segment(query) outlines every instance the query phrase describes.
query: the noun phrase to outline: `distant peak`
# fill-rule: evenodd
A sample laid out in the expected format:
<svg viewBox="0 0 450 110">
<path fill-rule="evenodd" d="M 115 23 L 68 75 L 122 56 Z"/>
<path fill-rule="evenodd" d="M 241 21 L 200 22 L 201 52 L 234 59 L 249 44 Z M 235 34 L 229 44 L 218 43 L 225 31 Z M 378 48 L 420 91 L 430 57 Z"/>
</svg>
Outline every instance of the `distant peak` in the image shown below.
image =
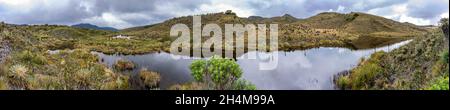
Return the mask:
<svg viewBox="0 0 450 110">
<path fill-rule="evenodd" d="M 262 17 L 260 16 L 248 16 L 251 17 Z"/>
<path fill-rule="evenodd" d="M 281 17 L 283 18 L 290 19 L 297 19 L 297 18 L 289 14 L 285 14 Z"/>
<path fill-rule="evenodd" d="M 82 28 L 89 29 L 104 30 L 114 31 L 118 31 L 119 30 L 111 27 L 99 27 L 99 26 L 88 23 L 81 23 L 79 24 L 72 25 L 72 27 Z"/>
<path fill-rule="evenodd" d="M 284 14 L 283 17 L 294 17 L 289 14 Z"/>
</svg>

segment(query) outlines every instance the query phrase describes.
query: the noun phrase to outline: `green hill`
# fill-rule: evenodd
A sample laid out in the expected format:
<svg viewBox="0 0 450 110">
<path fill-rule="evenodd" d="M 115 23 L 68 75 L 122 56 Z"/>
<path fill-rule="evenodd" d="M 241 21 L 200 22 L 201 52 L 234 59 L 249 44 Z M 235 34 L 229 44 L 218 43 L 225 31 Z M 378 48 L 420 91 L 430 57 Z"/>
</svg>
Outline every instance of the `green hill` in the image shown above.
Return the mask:
<svg viewBox="0 0 450 110">
<path fill-rule="evenodd" d="M 448 75 L 449 70 L 448 49 L 448 41 L 445 41 L 443 32 L 439 29 L 436 29 L 422 36 L 418 37 L 408 44 L 388 53 L 382 52 L 378 52 L 374 54 L 368 59 L 362 59 L 359 65 L 345 74 L 342 74 L 335 80 L 340 89 L 403 89 L 407 90 L 430 89 L 444 89 L 448 90 Z"/>
<path fill-rule="evenodd" d="M 211 23 L 215 23 L 222 27 L 226 24 L 253 24 L 266 23 L 264 24 L 274 23 L 279 24 L 279 32 L 280 46 L 282 50 L 299 49 L 306 49 L 320 46 L 347 47 L 357 49 L 361 49 L 375 47 L 397 42 L 417 36 L 421 35 L 428 31 L 420 27 L 407 23 L 403 23 L 377 16 L 363 13 L 355 12 L 345 14 L 330 12 L 326 12 L 304 19 L 299 19 L 287 14 L 279 17 L 266 18 L 257 16 L 251 16 L 247 18 L 238 17 L 233 13 L 218 13 L 204 14 L 201 16 L 203 25 Z M 168 38 L 171 26 L 180 23 L 185 24 L 192 28 L 192 16 L 184 16 L 175 18 L 156 24 L 145 26 L 131 28 L 122 30 L 121 33 L 128 35 L 136 36 L 140 38 L 165 39 L 164 41 L 169 41 L 174 39 Z"/>
<path fill-rule="evenodd" d="M 330 12 L 321 13 L 315 16 L 304 19 L 299 19 L 287 14 L 281 16 L 268 18 L 253 16 L 247 18 L 239 17 L 234 13 L 230 11 L 228 12 L 201 14 L 202 25 L 213 23 L 222 27 L 226 24 L 279 24 L 279 50 L 286 50 L 305 49 L 317 47 L 346 47 L 354 49 L 361 49 L 377 47 L 397 42 L 419 36 L 428 31 L 413 24 L 396 22 L 396 21 L 373 15 L 362 13 L 351 13 L 345 14 Z M 192 16 L 183 16 L 170 19 L 160 23 L 149 25 L 124 29 L 117 32 L 106 31 L 76 28 L 68 26 L 46 25 L 14 26 L 20 28 L 36 36 L 39 41 L 51 42 L 41 45 L 52 45 L 47 47 L 54 49 L 79 47 L 109 53 L 122 53 L 129 54 L 144 53 L 158 51 L 169 51 L 170 43 L 176 39 L 169 37 L 169 33 L 172 26 L 180 23 L 185 24 L 192 29 Z M 130 40 L 118 39 L 111 38 L 118 35 L 132 36 Z"/>
<path fill-rule="evenodd" d="M 417 26 L 406 23 L 402 23 L 375 15 L 365 14 L 367 13 L 354 12 L 347 14 L 343 14 L 331 12 L 324 12 L 326 13 L 321 13 L 315 16 L 302 20 L 297 23 L 311 26 L 312 28 L 331 29 L 335 29 L 351 33 L 360 34 L 370 34 L 383 33 L 383 32 L 387 33 L 410 34 L 421 33 L 427 30 L 420 28 Z"/>
</svg>

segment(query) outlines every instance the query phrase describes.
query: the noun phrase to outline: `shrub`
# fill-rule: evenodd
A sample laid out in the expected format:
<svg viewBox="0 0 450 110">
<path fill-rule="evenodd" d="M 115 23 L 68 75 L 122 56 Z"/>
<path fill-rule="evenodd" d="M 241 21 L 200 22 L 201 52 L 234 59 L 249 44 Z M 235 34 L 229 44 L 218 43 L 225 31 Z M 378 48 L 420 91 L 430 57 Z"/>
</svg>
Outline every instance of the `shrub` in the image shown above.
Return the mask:
<svg viewBox="0 0 450 110">
<path fill-rule="evenodd" d="M 430 90 L 449 90 L 449 78 L 447 77 L 442 77 L 440 78 L 439 78 L 430 85 L 431 86 L 426 89 Z"/>
<path fill-rule="evenodd" d="M 358 17 L 360 15 L 357 13 L 353 13 L 345 15 L 345 20 L 349 22 L 350 21 L 352 21 Z"/>
<path fill-rule="evenodd" d="M 233 87 L 234 90 L 255 90 L 257 89 L 256 86 L 248 81 L 240 79 L 238 80 L 237 80 Z"/>
<path fill-rule="evenodd" d="M 354 70 L 351 79 L 352 77 L 352 88 L 357 89 L 367 89 L 375 79 L 375 77 L 383 72 L 383 68 L 381 68 L 378 64 L 372 63 L 368 63 L 366 64 L 361 66 Z"/>
<path fill-rule="evenodd" d="M 117 61 L 114 65 L 115 69 L 123 71 L 124 70 L 131 70 L 135 68 L 135 67 L 134 63 L 128 60 L 121 59 Z"/>
<path fill-rule="evenodd" d="M 15 65 L 10 68 L 10 73 L 13 73 L 9 76 L 11 76 L 15 78 L 25 78 L 27 76 L 28 68 L 22 65 Z"/>
<path fill-rule="evenodd" d="M 370 89 L 375 83 L 376 78 L 377 80 L 377 76 L 381 75 L 384 71 L 384 70 L 380 65 L 380 61 L 386 53 L 382 51 L 381 52 L 377 52 L 371 55 L 370 58 L 361 61 L 358 67 L 354 68 L 349 75 L 343 75 L 338 78 L 336 82 L 337 86 L 343 89 Z"/>
<path fill-rule="evenodd" d="M 448 20 L 450 19 L 446 18 L 442 18 L 439 23 L 440 27 L 443 32 L 445 36 L 445 38 L 446 36 L 448 41 L 449 31 L 449 25 Z"/>
<path fill-rule="evenodd" d="M 139 72 L 139 77 L 143 82 L 146 88 L 157 88 L 159 84 L 160 80 L 160 74 L 155 72 L 149 71 L 145 69 L 144 69 Z"/>
<path fill-rule="evenodd" d="M 36 65 L 44 65 L 46 62 L 46 60 L 44 56 L 40 54 L 37 54 L 27 50 L 23 51 L 17 54 L 18 58 L 19 61 L 27 64 Z"/>
<path fill-rule="evenodd" d="M 349 76 L 340 76 L 337 81 L 336 83 L 338 87 L 340 87 L 342 89 L 350 88 L 352 87 L 347 87 L 351 84 L 350 81 Z"/>
<path fill-rule="evenodd" d="M 442 53 L 441 56 L 441 61 L 443 61 L 443 62 L 448 64 L 449 62 L 449 53 L 450 52 L 446 51 Z"/>
<path fill-rule="evenodd" d="M 222 90 L 227 89 L 232 89 L 232 88 L 236 82 L 241 76 L 242 75 L 242 71 L 237 63 L 231 59 L 226 58 L 222 58 L 218 56 L 214 56 L 207 60 L 199 60 L 195 61 L 190 65 L 191 73 L 195 80 L 209 84 L 207 85 L 212 85 L 214 88 Z"/>
</svg>

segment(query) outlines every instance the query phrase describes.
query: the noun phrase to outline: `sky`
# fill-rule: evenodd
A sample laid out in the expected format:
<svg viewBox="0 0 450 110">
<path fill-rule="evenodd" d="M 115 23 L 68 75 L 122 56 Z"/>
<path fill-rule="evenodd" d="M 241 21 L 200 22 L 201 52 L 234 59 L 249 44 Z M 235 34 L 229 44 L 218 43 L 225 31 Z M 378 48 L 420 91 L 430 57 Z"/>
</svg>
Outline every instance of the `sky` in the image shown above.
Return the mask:
<svg viewBox="0 0 450 110">
<path fill-rule="evenodd" d="M 227 10 L 233 10 L 239 17 L 257 16 L 270 17 L 288 14 L 298 18 L 307 18 L 322 12 L 338 12 L 342 13 L 357 12 L 362 12 L 376 15 L 402 22 L 409 22 L 418 25 L 436 25 L 440 18 L 449 17 L 449 0 L 0 0 L 0 21 L 16 24 L 56 24 L 71 25 L 81 23 L 88 23 L 100 26 L 107 26 L 120 29 L 157 23 L 167 20 L 174 17 L 210 13 L 223 12 Z"/>
</svg>

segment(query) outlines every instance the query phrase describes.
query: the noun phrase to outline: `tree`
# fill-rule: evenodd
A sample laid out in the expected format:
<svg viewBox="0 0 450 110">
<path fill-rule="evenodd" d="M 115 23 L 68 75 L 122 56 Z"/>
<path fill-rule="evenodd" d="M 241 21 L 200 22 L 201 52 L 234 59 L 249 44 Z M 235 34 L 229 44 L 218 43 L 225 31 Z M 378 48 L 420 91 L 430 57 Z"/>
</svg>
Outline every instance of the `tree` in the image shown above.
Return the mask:
<svg viewBox="0 0 450 110">
<path fill-rule="evenodd" d="M 450 19 L 446 18 L 442 18 L 439 23 L 440 25 L 440 27 L 445 35 L 448 41 L 449 33 L 449 27 L 448 20 Z"/>
<path fill-rule="evenodd" d="M 197 60 L 195 61 L 190 65 L 191 73 L 196 81 L 203 82 L 207 84 L 209 86 L 211 86 L 216 89 L 222 90 L 229 89 L 233 89 L 234 85 L 238 83 L 237 81 L 242 75 L 242 71 L 239 66 L 234 60 L 227 58 L 222 58 L 218 56 L 214 56 L 207 60 Z"/>
</svg>

